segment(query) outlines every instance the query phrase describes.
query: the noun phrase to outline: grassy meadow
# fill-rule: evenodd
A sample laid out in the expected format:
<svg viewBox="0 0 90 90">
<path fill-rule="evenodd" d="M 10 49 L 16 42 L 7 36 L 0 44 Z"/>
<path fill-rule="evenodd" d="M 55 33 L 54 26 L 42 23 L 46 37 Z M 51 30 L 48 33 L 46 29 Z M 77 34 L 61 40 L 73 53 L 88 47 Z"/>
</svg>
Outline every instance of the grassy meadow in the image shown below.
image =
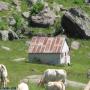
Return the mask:
<svg viewBox="0 0 90 90">
<path fill-rule="evenodd" d="M 9 87 L 16 86 L 17 86 L 18 82 L 27 76 L 32 75 L 36 75 L 41 74 L 43 73 L 45 69 L 50 68 L 62 68 L 66 70 L 68 74 L 68 79 L 70 80 L 79 81 L 77 82 L 87 83 L 89 79 L 88 80 L 86 75 L 87 71 L 90 67 L 90 41 L 88 40 L 77 40 L 79 41 L 81 45 L 79 50 L 71 50 L 71 66 L 56 66 L 48 65 L 33 63 L 29 63 L 28 60 L 28 52 L 27 54 L 28 49 L 25 43 L 27 41 L 25 40 L 15 40 L 13 41 L 0 41 L 0 46 L 4 46 L 8 47 L 12 50 L 8 51 L 7 51 L 3 49 L 0 47 L 0 63 L 5 64 L 8 70 L 10 82 L 8 85 Z M 30 83 L 30 88 L 32 88 L 32 90 L 37 90 L 34 88 L 37 88 L 39 90 L 44 90 L 44 88 L 38 87 L 36 87 L 38 86 L 33 84 L 31 85 Z M 18 58 L 27 58 L 23 61 L 19 61 L 19 62 L 13 60 Z M 65 90 L 74 90 L 76 89 L 72 88 L 69 87 Z M 34 70 L 34 71 L 31 70 L 35 69 Z"/>
</svg>

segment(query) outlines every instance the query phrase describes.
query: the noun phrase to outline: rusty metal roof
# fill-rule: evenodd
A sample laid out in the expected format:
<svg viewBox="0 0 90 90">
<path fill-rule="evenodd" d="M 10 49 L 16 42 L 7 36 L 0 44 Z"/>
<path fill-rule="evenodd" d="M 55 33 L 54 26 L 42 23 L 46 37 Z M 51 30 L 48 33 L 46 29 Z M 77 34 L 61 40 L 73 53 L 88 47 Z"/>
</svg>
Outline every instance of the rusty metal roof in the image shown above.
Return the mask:
<svg viewBox="0 0 90 90">
<path fill-rule="evenodd" d="M 60 36 L 56 37 L 40 37 L 36 36 L 38 37 L 33 37 L 31 40 L 29 48 L 28 53 L 60 53 L 64 42 L 65 40 L 65 38 Z"/>
</svg>

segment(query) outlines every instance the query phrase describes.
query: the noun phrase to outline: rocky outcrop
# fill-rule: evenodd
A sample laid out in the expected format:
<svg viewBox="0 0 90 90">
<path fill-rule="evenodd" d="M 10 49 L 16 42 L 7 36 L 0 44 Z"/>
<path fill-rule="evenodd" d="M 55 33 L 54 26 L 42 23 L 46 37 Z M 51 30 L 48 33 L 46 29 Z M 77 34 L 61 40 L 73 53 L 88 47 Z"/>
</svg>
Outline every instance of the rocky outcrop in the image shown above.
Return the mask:
<svg viewBox="0 0 90 90">
<path fill-rule="evenodd" d="M 19 39 L 18 35 L 13 31 L 11 30 L 0 30 L 0 39 L 2 39 L 4 41 L 16 39 Z"/>
<path fill-rule="evenodd" d="M 0 11 L 7 10 L 9 10 L 9 3 L 8 3 L 1 1 L 0 2 Z"/>
<path fill-rule="evenodd" d="M 53 11 L 51 11 L 49 7 L 46 6 L 40 13 L 35 15 L 36 16 L 31 16 L 31 24 L 32 26 L 43 27 L 47 27 L 54 24 L 55 19 L 55 15 Z"/>
<path fill-rule="evenodd" d="M 66 12 L 63 16 L 61 22 L 61 24 L 64 30 L 67 35 L 75 38 L 89 38 L 90 36 L 90 20 L 87 14 L 79 8 L 72 8 Z"/>
</svg>

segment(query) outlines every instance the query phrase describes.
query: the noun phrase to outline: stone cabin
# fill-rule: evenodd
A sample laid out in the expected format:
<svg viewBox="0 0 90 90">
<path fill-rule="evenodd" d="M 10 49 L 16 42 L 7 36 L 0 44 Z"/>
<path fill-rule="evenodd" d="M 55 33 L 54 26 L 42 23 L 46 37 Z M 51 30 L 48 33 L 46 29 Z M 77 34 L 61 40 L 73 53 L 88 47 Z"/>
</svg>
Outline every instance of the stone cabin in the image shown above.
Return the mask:
<svg viewBox="0 0 90 90">
<path fill-rule="evenodd" d="M 29 49 L 28 48 L 29 61 L 32 62 L 34 61 L 35 63 L 35 60 L 39 60 L 41 63 L 48 64 L 56 65 L 63 64 L 70 64 L 70 61 L 69 48 L 65 39 L 66 38 L 61 36 L 53 37 L 43 37 L 35 36 L 37 37 L 33 37 L 30 42 Z"/>
</svg>

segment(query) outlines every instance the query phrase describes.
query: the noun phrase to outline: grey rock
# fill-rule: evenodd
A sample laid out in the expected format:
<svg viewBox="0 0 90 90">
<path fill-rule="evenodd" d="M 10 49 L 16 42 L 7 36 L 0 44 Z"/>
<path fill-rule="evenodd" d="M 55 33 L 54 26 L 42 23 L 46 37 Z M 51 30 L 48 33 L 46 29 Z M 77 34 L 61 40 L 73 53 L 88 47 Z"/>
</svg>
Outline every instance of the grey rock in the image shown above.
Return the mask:
<svg viewBox="0 0 90 90">
<path fill-rule="evenodd" d="M 2 30 L 4 31 L 0 31 L 2 38 L 3 41 L 7 41 L 8 39 L 8 31 L 6 30 Z"/>
<path fill-rule="evenodd" d="M 80 43 L 77 41 L 73 41 L 71 44 L 71 49 L 78 50 L 80 47 Z"/>
<path fill-rule="evenodd" d="M 16 19 L 15 21 L 14 17 L 9 17 L 8 21 L 9 25 L 13 26 L 14 25 L 16 24 Z"/>
<path fill-rule="evenodd" d="M 9 29 L 8 31 L 10 32 L 8 32 L 9 40 L 18 39 L 19 39 L 19 37 L 13 30 Z"/>
<path fill-rule="evenodd" d="M 90 36 L 90 19 L 88 15 L 83 11 L 79 8 L 72 8 L 66 12 L 63 16 L 61 22 L 61 24 L 64 29 L 66 34 L 69 36 L 76 38 L 89 38 Z"/>
<path fill-rule="evenodd" d="M 0 30 L 1 39 L 0 37 L 0 39 L 4 41 L 16 39 L 19 39 L 18 35 L 13 31 L 10 29 L 8 30 Z"/>
<path fill-rule="evenodd" d="M 23 12 L 22 15 L 26 18 L 28 19 L 30 17 L 30 13 L 28 12 Z"/>
<path fill-rule="evenodd" d="M 0 2 L 0 11 L 7 10 L 9 10 L 9 3 L 8 3 L 1 1 Z"/>
<path fill-rule="evenodd" d="M 85 3 L 90 3 L 90 0 L 85 0 Z"/>
<path fill-rule="evenodd" d="M 51 11 L 49 7 L 45 7 L 40 13 L 35 15 L 36 16 L 31 16 L 31 25 L 41 27 L 47 27 L 53 25 L 55 20 L 55 14 L 52 10 Z"/>
<path fill-rule="evenodd" d="M 29 3 L 32 5 L 37 3 L 38 2 L 44 3 L 43 2 L 45 1 L 41 0 L 29 0 Z"/>
</svg>

